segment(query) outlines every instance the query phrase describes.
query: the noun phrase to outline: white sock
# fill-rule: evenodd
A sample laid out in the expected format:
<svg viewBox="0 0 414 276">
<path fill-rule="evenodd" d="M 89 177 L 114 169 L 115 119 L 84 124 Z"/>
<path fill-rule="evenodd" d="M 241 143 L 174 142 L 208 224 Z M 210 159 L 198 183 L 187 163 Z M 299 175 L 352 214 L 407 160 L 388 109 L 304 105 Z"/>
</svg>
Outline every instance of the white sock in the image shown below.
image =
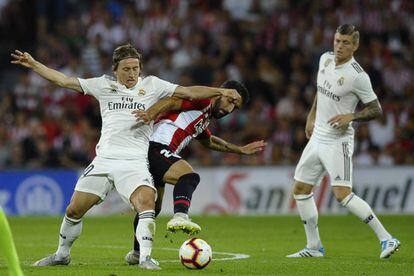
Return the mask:
<svg viewBox="0 0 414 276">
<path fill-rule="evenodd" d="M 304 226 L 307 239 L 307 248 L 319 250 L 321 246 L 321 242 L 318 229 L 318 213 L 314 199 L 313 194 L 313 193 L 307 195 L 294 195 L 296 202 L 297 207 Z"/>
<path fill-rule="evenodd" d="M 187 220 L 189 219 L 189 217 L 187 213 L 180 212 L 176 212 L 178 213 L 175 213 L 173 217 L 176 218 L 174 217 L 179 217 L 183 218 Z"/>
<path fill-rule="evenodd" d="M 349 211 L 358 217 L 371 227 L 371 228 L 375 233 L 380 241 L 391 239 L 392 237 L 386 230 L 383 226 L 370 207 L 366 202 L 357 196 L 353 193 L 350 193 L 341 203 L 341 205 L 348 208 Z"/>
<path fill-rule="evenodd" d="M 136 230 L 136 237 L 140 245 L 140 263 L 145 261 L 146 257 L 151 255 L 152 246 L 153 242 L 153 237 L 155 233 L 155 210 L 147 210 L 139 213 L 139 221 Z"/>
<path fill-rule="evenodd" d="M 64 258 L 70 255 L 70 251 L 74 241 L 80 236 L 82 229 L 82 220 L 80 219 L 75 219 L 69 218 L 65 215 L 61 225 L 59 237 L 59 246 L 56 252 L 57 258 L 59 259 Z"/>
</svg>

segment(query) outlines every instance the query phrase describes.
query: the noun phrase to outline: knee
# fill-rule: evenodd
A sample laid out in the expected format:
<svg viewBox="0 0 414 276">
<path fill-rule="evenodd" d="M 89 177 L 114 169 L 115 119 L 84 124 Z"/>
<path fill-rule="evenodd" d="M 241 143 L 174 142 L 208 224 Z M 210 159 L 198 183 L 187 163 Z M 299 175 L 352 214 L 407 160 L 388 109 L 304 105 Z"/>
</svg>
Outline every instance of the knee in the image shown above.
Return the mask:
<svg viewBox="0 0 414 276">
<path fill-rule="evenodd" d="M 155 193 L 154 189 L 151 188 L 146 186 L 141 186 L 132 194 L 130 200 L 137 212 L 140 212 L 148 210 L 154 210 L 155 208 Z"/>
<path fill-rule="evenodd" d="M 83 216 L 85 212 L 76 206 L 72 204 L 70 204 L 66 209 L 66 215 L 68 218 L 75 219 L 81 219 Z"/>
<path fill-rule="evenodd" d="M 313 187 L 312 185 L 307 184 L 299 182 L 295 182 L 293 190 L 293 194 L 296 195 L 307 195 L 312 193 Z"/>
<path fill-rule="evenodd" d="M 199 174 L 192 172 L 194 173 L 190 173 L 182 175 L 179 179 L 178 182 L 187 183 L 194 187 L 194 189 L 196 188 L 200 181 L 200 177 Z"/>
<path fill-rule="evenodd" d="M 352 190 L 348 187 L 335 186 L 337 187 L 333 187 L 332 189 L 335 197 L 338 202 L 342 202 L 343 200 L 351 194 Z"/>
</svg>

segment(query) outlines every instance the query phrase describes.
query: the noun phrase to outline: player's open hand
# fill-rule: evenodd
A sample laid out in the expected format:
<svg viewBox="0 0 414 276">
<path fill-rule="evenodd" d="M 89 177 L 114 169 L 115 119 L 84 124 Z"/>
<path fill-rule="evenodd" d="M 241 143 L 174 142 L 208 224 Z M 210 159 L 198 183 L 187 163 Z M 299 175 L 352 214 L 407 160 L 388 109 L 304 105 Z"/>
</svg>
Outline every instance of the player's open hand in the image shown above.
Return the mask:
<svg viewBox="0 0 414 276">
<path fill-rule="evenodd" d="M 132 111 L 132 115 L 133 113 L 136 119 L 136 122 L 141 123 L 143 123 L 149 125 L 150 123 L 153 119 L 149 114 L 147 111 L 140 110 L 136 110 Z"/>
<path fill-rule="evenodd" d="M 256 141 L 248 144 L 242 147 L 241 148 L 241 153 L 244 154 L 249 155 L 254 154 L 258 152 L 262 151 L 267 144 L 264 140 L 259 140 L 261 141 Z"/>
<path fill-rule="evenodd" d="M 32 68 L 35 61 L 34 59 L 29 53 L 25 52 L 24 53 L 16 49 L 14 53 L 11 53 L 11 56 L 14 60 L 11 61 L 12 64 L 18 64 L 28 68 Z"/>
<path fill-rule="evenodd" d="M 235 102 L 241 101 L 241 97 L 237 90 L 233 89 L 229 89 L 221 88 L 222 95 L 231 99 Z"/>
<path fill-rule="evenodd" d="M 353 120 L 354 116 L 354 115 L 350 113 L 351 114 L 343 114 L 337 115 L 331 118 L 328 122 L 333 128 L 338 129 L 346 130 L 348 127 L 350 122 Z"/>
</svg>

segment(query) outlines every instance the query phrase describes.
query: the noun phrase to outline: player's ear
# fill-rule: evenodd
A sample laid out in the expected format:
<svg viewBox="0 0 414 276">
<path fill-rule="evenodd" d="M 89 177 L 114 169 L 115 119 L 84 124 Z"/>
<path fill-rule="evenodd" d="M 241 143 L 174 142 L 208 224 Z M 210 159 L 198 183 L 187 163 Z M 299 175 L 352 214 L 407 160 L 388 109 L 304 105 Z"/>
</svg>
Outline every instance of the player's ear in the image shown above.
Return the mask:
<svg viewBox="0 0 414 276">
<path fill-rule="evenodd" d="M 353 51 L 355 52 L 359 47 L 359 43 L 354 43 L 353 46 Z"/>
</svg>

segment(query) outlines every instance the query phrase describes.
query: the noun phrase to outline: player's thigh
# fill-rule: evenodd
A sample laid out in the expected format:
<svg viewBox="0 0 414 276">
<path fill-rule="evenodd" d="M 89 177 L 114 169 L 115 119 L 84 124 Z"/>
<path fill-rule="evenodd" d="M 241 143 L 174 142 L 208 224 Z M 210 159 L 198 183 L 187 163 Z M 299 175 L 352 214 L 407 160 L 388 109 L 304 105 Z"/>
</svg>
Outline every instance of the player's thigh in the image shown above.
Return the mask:
<svg viewBox="0 0 414 276">
<path fill-rule="evenodd" d="M 180 177 L 187 174 L 194 173 L 193 169 L 189 163 L 183 159 L 181 159 L 172 165 L 169 169 L 165 174 L 163 179 L 165 183 L 169 183 L 175 185 L 178 181 Z"/>
<path fill-rule="evenodd" d="M 320 153 L 321 159 L 330 177 L 331 185 L 335 187 L 335 186 L 352 187 L 352 178 L 353 166 L 352 162 L 353 148 L 353 143 L 351 139 L 347 139 L 345 140 L 340 140 L 334 143 L 330 144 L 326 144 L 322 145 Z"/>
<path fill-rule="evenodd" d="M 325 173 L 325 169 L 319 157 L 318 152 L 318 142 L 311 138 L 305 148 L 297 165 L 295 170 L 294 177 L 295 183 L 303 183 L 311 185 L 319 185 Z"/>
<path fill-rule="evenodd" d="M 109 169 L 112 165 L 111 162 L 113 161 L 108 161 L 102 158 L 96 157 L 89 166 L 85 169 L 83 173 L 78 180 L 75 187 L 75 191 L 86 193 L 93 194 L 99 197 L 102 202 L 105 199 L 109 191 L 113 188 L 113 184 Z"/>
<path fill-rule="evenodd" d="M 155 206 L 156 195 L 156 191 L 153 180 L 148 168 L 146 159 L 139 159 L 137 160 L 118 160 L 114 164 L 112 172 L 115 189 L 116 189 L 123 201 L 130 205 L 131 208 L 137 210 L 137 203 L 142 205 L 152 201 L 152 205 Z"/>
<path fill-rule="evenodd" d="M 66 211 L 66 215 L 71 218 L 78 219 L 79 219 L 90 209 L 95 205 L 101 202 L 101 198 L 97 195 L 92 193 L 77 191 L 75 190 L 74 194 L 72 196 L 70 203 L 67 208 Z"/>
<path fill-rule="evenodd" d="M 176 163 L 180 162 L 183 159 L 178 155 L 176 154 L 166 145 L 154 142 L 150 142 L 148 156 L 150 171 L 153 177 L 156 188 L 160 187 L 164 187 L 166 182 L 172 184 L 176 184 L 177 181 L 174 176 L 174 173 L 168 173 L 172 167 L 174 167 Z M 176 172 L 175 168 L 172 172 Z"/>
</svg>

